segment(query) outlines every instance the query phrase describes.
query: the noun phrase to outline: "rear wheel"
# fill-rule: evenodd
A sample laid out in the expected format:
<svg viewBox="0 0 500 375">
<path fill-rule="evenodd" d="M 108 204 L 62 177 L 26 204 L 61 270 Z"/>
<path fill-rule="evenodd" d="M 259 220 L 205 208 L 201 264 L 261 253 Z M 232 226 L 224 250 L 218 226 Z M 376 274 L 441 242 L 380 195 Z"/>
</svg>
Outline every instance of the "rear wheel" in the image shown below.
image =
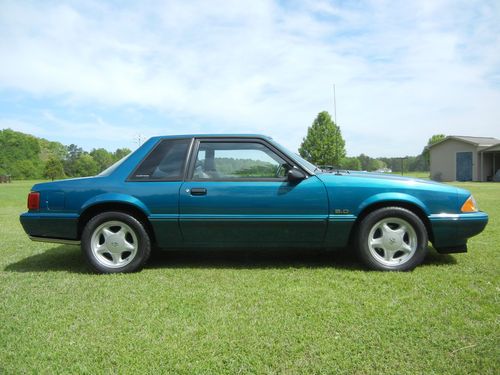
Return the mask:
<svg viewBox="0 0 500 375">
<path fill-rule="evenodd" d="M 106 212 L 98 215 L 91 219 L 86 225 L 82 234 L 82 250 L 85 257 L 91 268 L 98 273 L 109 273 L 132 272 L 140 270 L 150 256 L 151 248 L 150 239 L 142 223 L 130 215 L 120 212 Z"/>
<path fill-rule="evenodd" d="M 406 209 L 398 207 L 385 207 L 377 210 L 367 215 L 361 222 L 358 231 L 358 253 L 361 260 L 370 268 L 376 270 L 383 270 L 406 271 L 411 270 L 421 263 L 424 259 L 427 251 L 428 238 L 425 226 L 417 215 Z"/>
</svg>

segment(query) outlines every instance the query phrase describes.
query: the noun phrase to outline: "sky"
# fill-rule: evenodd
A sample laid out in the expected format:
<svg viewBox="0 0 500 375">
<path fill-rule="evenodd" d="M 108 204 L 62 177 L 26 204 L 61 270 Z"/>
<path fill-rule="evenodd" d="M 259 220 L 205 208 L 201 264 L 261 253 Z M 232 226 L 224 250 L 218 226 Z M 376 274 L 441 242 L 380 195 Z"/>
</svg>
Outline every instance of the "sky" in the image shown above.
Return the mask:
<svg viewBox="0 0 500 375">
<path fill-rule="evenodd" d="M 248 1 L 42 1 L 0 0 L 0 129 L 9 128 L 67 144 L 75 143 L 87 150 L 102 147 L 111 150 L 121 147 L 137 148 L 138 139 L 158 135 L 197 133 L 257 133 L 269 135 L 290 149 L 297 150 L 317 114 L 325 109 L 334 115 L 333 86 L 336 93 L 336 119 L 345 140 L 347 155 L 393 156 L 418 155 L 433 134 L 500 137 L 500 0 L 340 1 L 307 0 L 293 1 L 252 0 Z"/>
</svg>

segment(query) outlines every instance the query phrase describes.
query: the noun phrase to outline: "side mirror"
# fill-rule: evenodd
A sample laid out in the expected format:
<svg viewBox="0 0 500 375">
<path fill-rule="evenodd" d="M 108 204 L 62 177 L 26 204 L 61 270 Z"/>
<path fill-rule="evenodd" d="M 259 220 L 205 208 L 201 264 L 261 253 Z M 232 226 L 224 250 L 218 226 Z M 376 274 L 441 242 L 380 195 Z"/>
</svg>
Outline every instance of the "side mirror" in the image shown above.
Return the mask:
<svg viewBox="0 0 500 375">
<path fill-rule="evenodd" d="M 301 170 L 295 167 L 293 167 L 289 169 L 287 173 L 287 179 L 288 181 L 293 183 L 297 183 L 305 179 L 306 178 L 306 174 Z"/>
</svg>

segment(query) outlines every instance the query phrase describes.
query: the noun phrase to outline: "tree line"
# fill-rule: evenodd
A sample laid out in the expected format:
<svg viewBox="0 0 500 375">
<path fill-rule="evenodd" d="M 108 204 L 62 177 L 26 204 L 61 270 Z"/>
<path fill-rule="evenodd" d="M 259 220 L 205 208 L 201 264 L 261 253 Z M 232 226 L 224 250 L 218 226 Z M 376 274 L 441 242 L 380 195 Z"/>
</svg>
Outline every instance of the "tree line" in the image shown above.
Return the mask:
<svg viewBox="0 0 500 375">
<path fill-rule="evenodd" d="M 79 177 L 95 175 L 107 168 L 117 161 L 131 152 L 129 148 L 120 148 L 111 153 L 103 148 L 95 148 L 88 152 L 74 144 L 68 146 L 41 138 L 36 137 L 9 129 L 0 130 L 0 175 L 9 175 L 14 179 L 39 179 L 43 178 L 56 179 L 71 177 Z M 385 169 L 389 169 L 395 172 L 429 171 L 429 157 L 428 146 L 438 142 L 446 137 L 441 134 L 433 135 L 428 141 L 427 145 L 419 155 L 389 158 L 385 157 L 373 158 L 363 153 L 357 156 L 350 157 L 346 156 L 345 142 L 339 126 L 335 124 L 328 112 L 324 111 L 319 113 L 308 130 L 299 149 L 300 156 L 319 166 L 352 170 L 373 171 Z"/>
<path fill-rule="evenodd" d="M 308 129 L 307 134 L 299 148 L 299 152 L 302 157 L 316 165 L 324 167 L 352 170 L 372 171 L 388 169 L 394 172 L 398 172 L 429 171 L 430 164 L 429 157 L 428 146 L 438 142 L 446 137 L 442 134 L 437 134 L 432 136 L 420 154 L 415 156 L 393 157 L 383 157 L 373 158 L 362 153 L 358 156 L 350 157 L 346 156 L 345 142 L 342 136 L 340 128 L 332 119 L 327 110 L 319 113 L 313 123 Z"/>
<path fill-rule="evenodd" d="M 39 179 L 43 178 L 56 179 L 71 177 L 93 176 L 97 174 L 131 152 L 129 148 L 120 148 L 111 153 L 103 148 L 93 149 L 88 152 L 74 144 L 66 146 L 58 142 L 49 141 L 45 139 L 36 137 L 9 129 L 0 130 L 0 175 L 9 175 L 14 179 Z"/>
</svg>

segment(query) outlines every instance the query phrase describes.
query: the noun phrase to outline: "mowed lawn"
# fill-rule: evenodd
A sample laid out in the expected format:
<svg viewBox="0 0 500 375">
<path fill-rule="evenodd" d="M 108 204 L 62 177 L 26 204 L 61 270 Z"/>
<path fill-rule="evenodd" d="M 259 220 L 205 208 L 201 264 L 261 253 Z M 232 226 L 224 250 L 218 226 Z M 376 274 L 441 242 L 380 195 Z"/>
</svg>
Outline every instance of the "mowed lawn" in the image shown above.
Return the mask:
<svg viewBox="0 0 500 375">
<path fill-rule="evenodd" d="M 0 184 L 0 374 L 40 373 L 195 374 L 405 374 L 500 374 L 500 261 L 500 183 L 459 184 L 473 192 L 481 208 L 490 214 L 490 223 L 481 235 L 470 240 L 468 254 L 439 255 L 432 249 L 424 265 L 409 273 L 366 272 L 349 254 L 327 254 L 309 251 L 179 252 L 155 256 L 144 271 L 135 274 L 98 276 L 88 273 L 78 247 L 30 242 L 17 220 L 23 210 L 31 182 Z"/>
</svg>

